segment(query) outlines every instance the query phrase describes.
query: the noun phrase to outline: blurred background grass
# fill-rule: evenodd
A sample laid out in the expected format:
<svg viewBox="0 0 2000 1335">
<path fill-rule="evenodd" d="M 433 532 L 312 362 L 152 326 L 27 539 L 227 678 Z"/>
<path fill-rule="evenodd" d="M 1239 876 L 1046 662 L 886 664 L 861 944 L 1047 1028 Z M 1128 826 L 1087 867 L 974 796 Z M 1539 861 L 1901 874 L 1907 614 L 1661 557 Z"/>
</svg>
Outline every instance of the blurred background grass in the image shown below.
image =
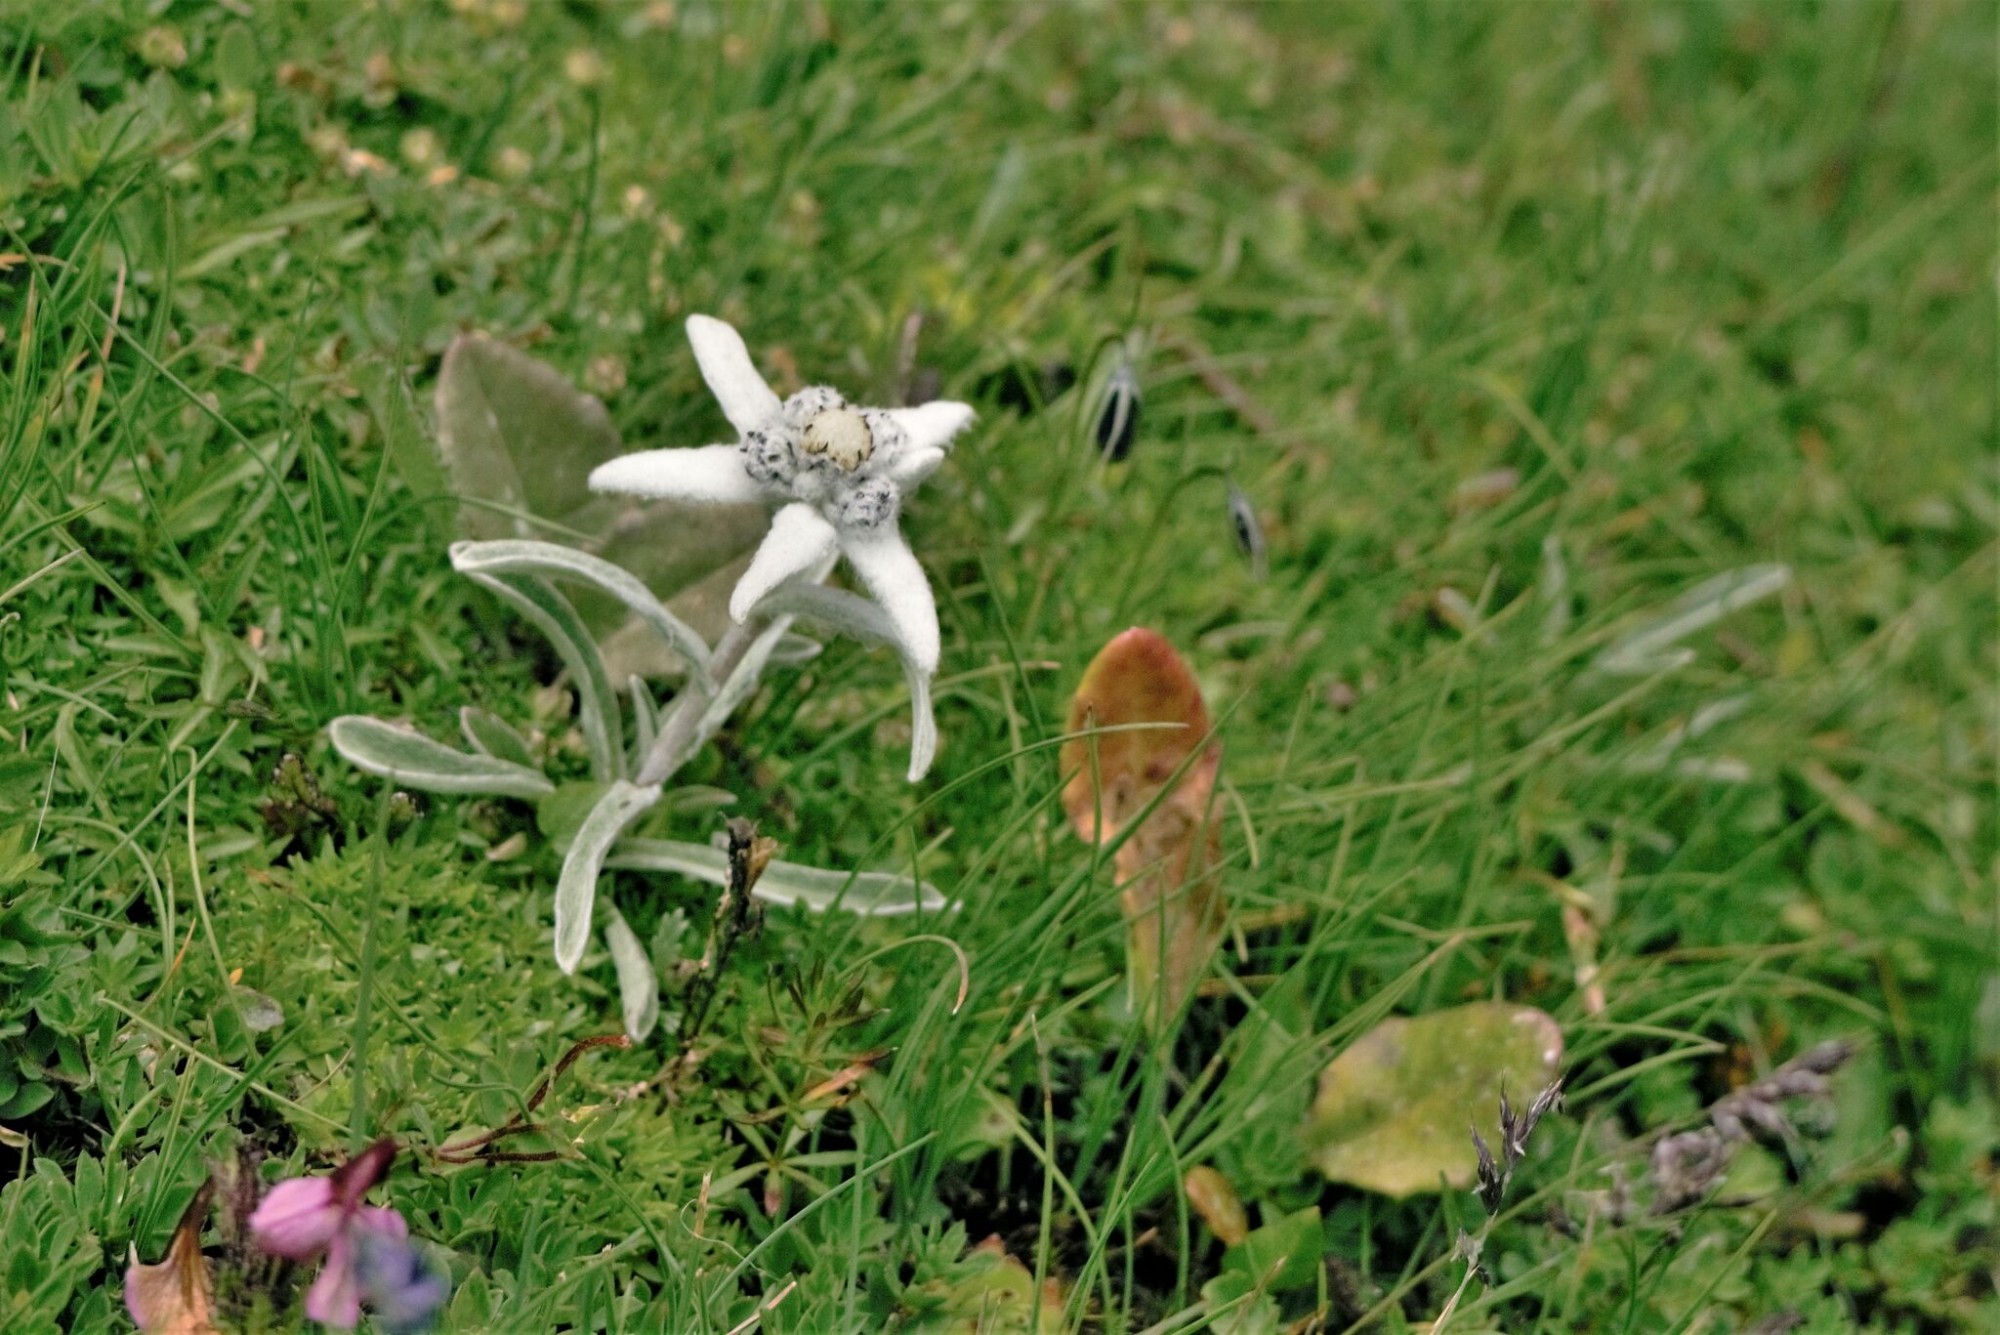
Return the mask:
<svg viewBox="0 0 2000 1335">
<path fill-rule="evenodd" d="M 934 392 L 978 402 L 982 422 L 910 512 L 946 623 L 939 771 L 922 790 L 900 783 L 903 703 L 895 666 L 847 646 L 770 684 L 705 772 L 803 861 L 914 864 L 967 906 L 939 924 L 973 956 L 972 1001 L 954 1018 L 941 951 L 861 958 L 905 929 L 774 919 L 729 995 L 715 1054 L 683 1103 L 617 1099 L 659 1055 L 593 1056 L 560 1092 L 578 1152 L 556 1164 L 403 1174 L 396 1201 L 457 1259 L 450 1328 L 731 1329 L 794 1278 L 770 1329 L 929 1328 L 978 1269 L 963 1248 L 996 1231 L 1075 1322 L 1133 1329 L 1189 1312 L 1220 1251 L 1178 1204 L 1178 1171 L 1212 1161 L 1265 1218 L 1317 1203 L 1333 1263 L 1287 1316 L 1433 1315 L 1458 1276 L 1445 1259 L 1466 1200 L 1390 1202 L 1306 1177 L 1295 1141 L 1313 1071 L 1374 1017 L 1489 995 L 1545 1007 L 1565 1024 L 1577 1099 L 1538 1157 L 1535 1187 L 1582 1219 L 1626 1137 L 1669 1124 L 1819 1036 L 1864 1035 L 1823 1149 L 1753 1159 L 1676 1243 L 1655 1227 L 1570 1241 L 1541 1206 L 1495 1235 L 1492 1290 L 1457 1329 L 1736 1329 L 1790 1311 L 1817 1329 L 1957 1329 L 1991 1313 L 2000 1002 L 1994 848 L 1995 11 L 1988 5 L 785 5 L 1 3 L 0 656 L 5 662 L 1 1122 L 27 1139 L 4 1204 L 6 1329 L 110 1329 L 127 1243 L 155 1257 L 208 1161 L 234 1143 L 296 1162 L 380 1129 L 429 1145 L 496 1120 L 572 1039 L 617 1026 L 608 967 L 565 981 L 546 961 L 547 850 L 487 863 L 523 814 L 443 802 L 395 837 L 317 731 L 349 709 L 407 716 L 439 736 L 464 702 L 562 728 L 545 653 L 471 602 L 442 559 L 449 515 L 413 501 L 393 458 L 421 441 L 437 359 L 456 331 L 478 327 L 533 351 L 603 397 L 632 447 L 704 442 L 723 429 L 678 329 L 691 311 L 734 320 L 780 386 L 828 380 L 871 402 Z M 1167 1065 L 1122 1025 L 1116 897 L 1053 812 L 1055 737 L 1074 677 L 1105 637 L 1138 621 L 1181 644 L 1224 721 L 1232 901 L 1251 923 Z M 1698 637 L 1690 666 L 1639 682 L 1587 670 L 1610 639 L 1714 572 L 1777 560 L 1794 572 L 1784 593 Z M 1131 462 L 1102 467 L 1084 431 L 1109 341 L 1137 333 L 1147 409 Z M 366 1128 L 350 1107 L 358 942 L 371 904 L 382 936 Z M 1566 886 L 1591 906 L 1609 1007 L 1588 1012 L 1558 917 Z M 706 913 L 692 888 L 630 880 L 618 892 L 642 935 Z M 864 1100 L 828 1113 L 799 1092 L 884 1047 Z M 1227 479 L 1251 498 L 1271 549 L 1262 581 L 1232 545 Z M 270 775 L 298 752 L 335 806 L 317 816 Z M 282 1298 L 238 1275 L 226 1295 L 256 1323 Z M 284 1014 L 267 1030 L 225 981 L 237 971 Z"/>
</svg>

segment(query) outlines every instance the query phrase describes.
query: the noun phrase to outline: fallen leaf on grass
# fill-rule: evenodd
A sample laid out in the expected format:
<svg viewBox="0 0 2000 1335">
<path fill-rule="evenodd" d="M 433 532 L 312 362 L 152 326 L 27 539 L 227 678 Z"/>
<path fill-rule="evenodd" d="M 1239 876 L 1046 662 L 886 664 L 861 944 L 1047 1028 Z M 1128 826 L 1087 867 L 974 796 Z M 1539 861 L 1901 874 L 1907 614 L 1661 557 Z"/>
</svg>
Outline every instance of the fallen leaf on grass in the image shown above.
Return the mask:
<svg viewBox="0 0 2000 1335">
<path fill-rule="evenodd" d="M 1064 1328 L 1065 1297 L 1055 1276 L 1044 1278 L 1038 1293 L 1033 1273 L 1019 1260 L 1007 1253 L 996 1235 L 970 1248 L 964 1260 L 968 1273 L 950 1283 L 939 1279 L 922 1286 L 922 1295 L 937 1305 L 904 1328 L 916 1335 L 998 1335 L 1002 1332 L 1052 1331 Z"/>
<path fill-rule="evenodd" d="M 209 1264 L 200 1247 L 200 1233 L 208 1208 L 212 1188 L 203 1187 L 182 1217 L 163 1261 L 149 1265 L 140 1263 L 134 1247 L 123 1284 L 127 1310 L 143 1335 L 218 1335 L 213 1320 L 213 1287 Z"/>
<path fill-rule="evenodd" d="M 1220 857 L 1218 832 L 1209 815 L 1221 755 L 1199 687 L 1187 666 L 1168 641 L 1154 631 L 1133 627 L 1111 640 L 1087 668 L 1070 705 L 1069 730 L 1074 736 L 1062 746 L 1060 764 L 1068 777 L 1062 800 L 1077 835 L 1089 843 L 1109 843 L 1146 813 L 1115 853 L 1114 866 L 1127 926 L 1128 969 L 1133 1009 L 1156 1029 L 1177 1015 L 1214 956 L 1226 912 L 1215 869 Z"/>
<path fill-rule="evenodd" d="M 1214 1167 L 1201 1165 L 1187 1171 L 1183 1183 L 1184 1191 L 1191 1207 L 1225 1247 L 1232 1247 L 1243 1242 L 1249 1231 L 1246 1212 L 1233 1185 Z"/>
<path fill-rule="evenodd" d="M 1315 1163 L 1327 1177 L 1398 1197 L 1437 1189 L 1441 1180 L 1458 1189 L 1473 1182 L 1476 1161 L 1467 1127 L 1477 1127 L 1490 1142 L 1500 1142 L 1497 1114 L 1503 1092 L 1521 1104 L 1555 1077 L 1564 1047 L 1556 1020 L 1540 1009 L 1483 1001 L 1412 1018 L 1393 1017 L 1375 1026 L 1340 1054 L 1323 1073 L 1306 1129 Z"/>
</svg>

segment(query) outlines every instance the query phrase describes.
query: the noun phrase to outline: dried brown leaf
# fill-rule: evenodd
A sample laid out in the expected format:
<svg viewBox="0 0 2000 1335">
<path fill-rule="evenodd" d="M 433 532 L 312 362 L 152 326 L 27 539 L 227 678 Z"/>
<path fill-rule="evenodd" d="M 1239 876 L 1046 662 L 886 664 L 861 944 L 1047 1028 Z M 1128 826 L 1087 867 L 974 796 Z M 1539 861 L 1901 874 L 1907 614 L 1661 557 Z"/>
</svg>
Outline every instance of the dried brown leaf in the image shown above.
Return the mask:
<svg viewBox="0 0 2000 1335">
<path fill-rule="evenodd" d="M 1232 1247 L 1242 1242 L 1249 1234 L 1247 1215 L 1233 1184 L 1217 1170 L 1204 1164 L 1188 1170 L 1183 1185 L 1190 1206 L 1222 1244 Z"/>
<path fill-rule="evenodd" d="M 163 1261 L 149 1265 L 140 1263 L 134 1249 L 125 1277 L 125 1297 L 128 1311 L 143 1335 L 219 1335 L 213 1320 L 213 1285 L 209 1264 L 200 1247 L 200 1234 L 210 1198 L 210 1189 L 205 1186 L 184 1214 Z"/>
<path fill-rule="evenodd" d="M 1073 736 L 1062 748 L 1061 765 L 1069 777 L 1063 792 L 1064 807 L 1079 838 L 1096 843 L 1109 842 L 1161 798 L 1115 853 L 1114 867 L 1127 923 L 1129 975 L 1134 1009 L 1157 1027 L 1177 1014 L 1209 964 L 1219 941 L 1226 910 L 1215 869 L 1220 859 L 1219 834 L 1211 818 L 1211 804 L 1221 756 L 1199 686 L 1171 643 L 1154 631 L 1134 627 L 1111 640 L 1088 667 L 1072 700 L 1068 727 Z"/>
</svg>

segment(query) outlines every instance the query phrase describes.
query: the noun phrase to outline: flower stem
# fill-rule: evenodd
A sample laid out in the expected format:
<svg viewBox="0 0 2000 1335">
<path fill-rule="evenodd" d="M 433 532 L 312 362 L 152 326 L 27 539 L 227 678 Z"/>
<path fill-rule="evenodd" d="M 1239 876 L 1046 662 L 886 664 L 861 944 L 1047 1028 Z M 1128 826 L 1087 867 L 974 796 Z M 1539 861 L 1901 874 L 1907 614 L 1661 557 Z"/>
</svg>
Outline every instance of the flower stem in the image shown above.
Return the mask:
<svg viewBox="0 0 2000 1335">
<path fill-rule="evenodd" d="M 377 827 L 370 841 L 371 847 L 359 965 L 353 1044 L 352 1107 L 349 1132 L 350 1142 L 357 1154 L 368 1142 L 367 1051 L 372 1019 L 372 1004 L 378 920 L 381 907 L 384 872 L 384 842 L 387 838 L 391 786 L 384 785 L 377 813 Z"/>
<path fill-rule="evenodd" d="M 639 788 L 662 784 L 688 760 L 699 744 L 697 731 L 710 702 L 699 692 L 688 689 L 679 695 L 670 708 L 633 782 Z M 719 685 L 728 678 L 756 638 L 757 628 L 748 623 L 732 626 L 718 643 L 710 661 L 711 678 Z"/>
<path fill-rule="evenodd" d="M 752 618 L 728 628 L 710 655 L 708 670 L 711 692 L 683 691 L 670 708 L 632 783 L 641 787 L 664 784 L 708 738 L 700 728 L 712 705 L 710 697 L 721 691 L 760 637 L 778 623 L 790 624 L 794 618 L 788 614 Z M 820 585 L 831 574 L 835 559 L 830 556 L 796 580 L 803 584 Z"/>
</svg>

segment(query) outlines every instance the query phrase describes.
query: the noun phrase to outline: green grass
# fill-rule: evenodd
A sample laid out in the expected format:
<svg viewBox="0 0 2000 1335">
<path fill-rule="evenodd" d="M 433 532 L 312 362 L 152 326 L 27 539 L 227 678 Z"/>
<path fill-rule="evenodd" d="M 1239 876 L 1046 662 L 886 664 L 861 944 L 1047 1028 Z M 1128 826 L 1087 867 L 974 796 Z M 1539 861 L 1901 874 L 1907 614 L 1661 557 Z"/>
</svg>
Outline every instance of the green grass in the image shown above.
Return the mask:
<svg viewBox="0 0 2000 1335">
<path fill-rule="evenodd" d="M 1481 1216 L 1469 1193 L 1392 1201 L 1318 1179 L 1297 1135 L 1318 1069 L 1376 1018 L 1491 997 L 1547 1008 L 1565 1028 L 1572 1104 L 1544 1127 L 1452 1330 L 1733 1330 L 1789 1310 L 1815 1331 L 1993 1328 L 2000 928 L 1995 902 L 1995 13 L 1989 5 L 721 6 L 503 5 L 234 5 L 0 2 L 0 796 L 1 1328 L 114 1330 L 127 1247 L 155 1259 L 212 1159 L 320 1168 L 377 1133 L 412 1145 L 387 1196 L 454 1259 L 448 1330 L 716 1330 L 788 1331 L 922 1329 L 990 1263 L 965 1248 L 995 1232 L 1075 1327 L 1190 1329 L 1222 1255 L 1175 1185 L 1198 1162 L 1219 1167 L 1263 1223 L 1317 1205 L 1328 1264 L 1281 1300 L 1287 1319 L 1429 1321 L 1460 1280 L 1451 1239 Z M 449 572 L 450 515 L 412 501 L 384 445 L 423 431 L 439 355 L 460 328 L 490 330 L 599 390 L 632 447 L 705 442 L 723 428 L 678 328 L 697 310 L 737 321 L 762 362 L 889 402 L 907 316 L 923 314 L 915 367 L 983 415 L 909 516 L 944 620 L 940 763 L 921 787 L 902 783 L 905 699 L 895 663 L 847 644 L 775 676 L 698 768 L 802 862 L 915 867 L 965 905 L 920 925 L 774 915 L 731 965 L 697 1077 L 633 1098 L 669 1049 L 590 1054 L 554 1090 L 554 1162 L 445 1167 L 426 1151 L 504 1118 L 572 1042 L 619 1025 L 609 963 L 563 978 L 548 956 L 555 858 L 519 807 L 436 799 L 405 823 L 323 741 L 332 716 L 373 711 L 449 736 L 462 703 L 561 728 L 550 656 Z M 1253 922 L 1171 1044 L 1157 1048 L 1125 1021 L 1111 871 L 1066 833 L 1053 748 L 1079 671 L 1110 634 L 1138 622 L 1180 645 L 1223 721 L 1228 900 Z M 1740 1160 L 1720 1203 L 1678 1221 L 1596 1222 L 1589 1196 L 1643 1171 L 1643 1138 L 1817 1039 L 1859 1036 L 1825 1140 Z M 1647 679 L 1589 670 L 1613 639 L 1715 572 L 1779 561 L 1789 587 L 1692 638 L 1693 663 Z M 1144 430 L 1128 466 L 1094 460 L 1079 390 L 1041 402 L 1049 364 L 1102 374 L 1107 340 L 1146 332 Z M 252 1329 L 297 1329 L 291 1289 L 210 1232 L 228 1310 Z M 698 943 L 713 899 L 694 886 L 621 874 L 616 893 L 643 938 L 678 910 Z M 1597 906 L 1608 1007 L 1587 1013 L 1559 920 L 1561 882 Z M 292 837 L 263 814 L 283 756 L 299 754 L 338 809 Z M 1254 500 L 1272 552 L 1262 581 L 1232 546 L 1226 479 Z M 804 1091 L 885 1049 L 856 1101 L 831 1111 Z M 1719 700 L 1740 711 L 1666 758 L 1671 731 Z M 1488 505 L 1455 504 L 1461 483 L 1506 468 L 1519 482 Z M 965 1007 L 949 953 L 913 933 L 947 934 L 972 961 Z M 284 1016 L 250 1029 L 235 972 Z M 521 858 L 481 856 L 523 830 Z"/>
</svg>

